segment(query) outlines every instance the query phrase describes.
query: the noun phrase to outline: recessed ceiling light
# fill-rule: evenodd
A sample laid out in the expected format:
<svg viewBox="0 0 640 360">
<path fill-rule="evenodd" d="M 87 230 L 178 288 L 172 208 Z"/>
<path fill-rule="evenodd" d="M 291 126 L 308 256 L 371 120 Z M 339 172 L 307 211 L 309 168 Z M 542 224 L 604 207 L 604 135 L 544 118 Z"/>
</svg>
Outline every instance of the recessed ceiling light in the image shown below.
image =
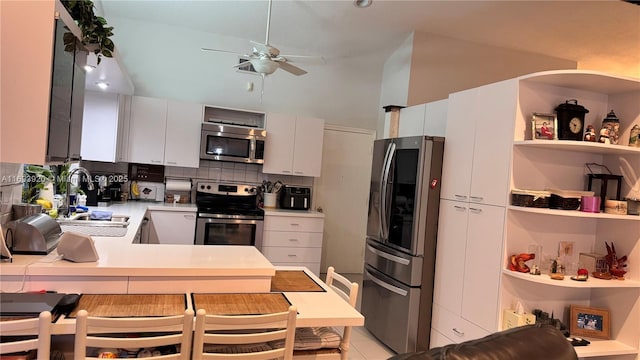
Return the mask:
<svg viewBox="0 0 640 360">
<path fill-rule="evenodd" d="M 354 0 L 353 5 L 359 8 L 364 8 L 368 7 L 372 4 L 373 0 Z"/>
<path fill-rule="evenodd" d="M 109 87 L 109 84 L 105 82 L 101 81 L 97 82 L 96 83 L 96 84 L 100 89 L 105 90 Z"/>
</svg>

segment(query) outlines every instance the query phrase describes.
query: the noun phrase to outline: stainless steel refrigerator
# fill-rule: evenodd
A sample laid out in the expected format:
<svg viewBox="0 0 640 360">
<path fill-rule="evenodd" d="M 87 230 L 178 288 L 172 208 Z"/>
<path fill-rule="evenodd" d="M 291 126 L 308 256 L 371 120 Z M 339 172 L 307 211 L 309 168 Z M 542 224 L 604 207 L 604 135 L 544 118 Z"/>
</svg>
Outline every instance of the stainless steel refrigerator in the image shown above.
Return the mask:
<svg viewBox="0 0 640 360">
<path fill-rule="evenodd" d="M 376 140 L 374 146 L 369 205 L 361 311 L 365 317 L 365 327 L 377 338 L 397 353 L 428 350 L 431 320 L 436 243 L 444 138 L 427 136 L 412 137 Z"/>
</svg>

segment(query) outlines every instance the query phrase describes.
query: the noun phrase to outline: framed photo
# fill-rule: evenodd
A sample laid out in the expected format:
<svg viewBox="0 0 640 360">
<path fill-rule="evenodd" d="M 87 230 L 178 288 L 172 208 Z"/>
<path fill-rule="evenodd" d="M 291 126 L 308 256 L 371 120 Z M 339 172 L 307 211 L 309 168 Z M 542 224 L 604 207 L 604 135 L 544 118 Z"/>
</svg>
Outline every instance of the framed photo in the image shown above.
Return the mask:
<svg viewBox="0 0 640 360">
<path fill-rule="evenodd" d="M 556 123 L 556 118 L 555 114 L 549 114 L 533 113 L 532 122 L 532 140 L 552 140 L 557 139 Z"/>
<path fill-rule="evenodd" d="M 609 310 L 575 305 L 571 305 L 570 310 L 570 334 L 573 336 L 589 337 L 603 339 L 610 339 L 610 319 Z"/>
</svg>

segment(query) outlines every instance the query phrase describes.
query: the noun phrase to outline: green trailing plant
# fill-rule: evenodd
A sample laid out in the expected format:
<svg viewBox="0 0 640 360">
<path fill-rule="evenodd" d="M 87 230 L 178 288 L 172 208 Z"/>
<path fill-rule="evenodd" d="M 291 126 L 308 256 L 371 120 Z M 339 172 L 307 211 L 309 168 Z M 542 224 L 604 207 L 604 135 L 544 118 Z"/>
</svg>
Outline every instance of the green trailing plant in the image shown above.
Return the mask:
<svg viewBox="0 0 640 360">
<path fill-rule="evenodd" d="M 22 195 L 23 199 L 23 202 L 30 204 L 35 203 L 40 196 L 40 192 L 46 189 L 46 184 L 52 184 L 54 180 L 54 176 L 52 171 L 42 166 L 36 165 L 24 165 L 24 183 Z"/>
<path fill-rule="evenodd" d="M 95 53 L 97 57 L 97 64 L 100 64 L 102 55 L 109 58 L 113 56 L 114 48 L 114 43 L 110 38 L 113 34 L 113 27 L 107 25 L 107 21 L 102 17 L 95 15 L 93 2 L 89 0 L 62 0 L 63 4 L 82 32 L 82 36 L 81 43 L 86 49 Z M 64 36 L 65 51 L 75 51 L 77 44 L 77 38 L 70 32 L 66 32 Z"/>
</svg>

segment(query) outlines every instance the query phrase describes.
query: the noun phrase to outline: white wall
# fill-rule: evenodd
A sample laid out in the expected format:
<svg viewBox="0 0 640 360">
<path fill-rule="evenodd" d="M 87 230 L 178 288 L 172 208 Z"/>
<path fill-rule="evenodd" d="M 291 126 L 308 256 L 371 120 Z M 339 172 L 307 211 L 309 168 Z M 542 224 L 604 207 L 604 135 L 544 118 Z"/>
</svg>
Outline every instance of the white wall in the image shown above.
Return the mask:
<svg viewBox="0 0 640 360">
<path fill-rule="evenodd" d="M 264 97 L 260 103 L 260 76 L 241 73 L 231 67 L 237 63 L 237 56 L 232 54 L 200 51 L 202 47 L 214 47 L 244 53 L 252 49 L 248 40 L 222 36 L 175 26 L 163 26 L 115 17 L 108 20 L 116 30 L 114 41 L 118 46 L 124 62 L 134 83 L 136 95 L 177 99 L 227 107 L 270 112 L 281 112 L 323 118 L 327 123 L 375 130 L 383 63 L 376 63 L 365 54 L 346 58 L 327 58 L 325 64 L 318 62 L 296 62 L 309 73 L 298 77 L 280 70 L 266 77 L 264 84 Z M 224 76 L 214 75 L 220 73 L 213 71 L 215 65 L 229 67 Z M 254 82 L 254 92 L 247 92 L 247 82 Z M 287 48 L 287 53 L 307 54 L 304 50 L 295 51 Z M 208 63 L 212 71 L 197 72 L 193 69 L 207 68 Z M 118 41 L 118 36 L 126 36 L 129 41 Z M 129 66 L 143 62 L 144 66 Z M 168 48 L 172 48 L 171 53 L 166 53 Z M 136 44 L 134 49 L 128 44 Z"/>
</svg>

